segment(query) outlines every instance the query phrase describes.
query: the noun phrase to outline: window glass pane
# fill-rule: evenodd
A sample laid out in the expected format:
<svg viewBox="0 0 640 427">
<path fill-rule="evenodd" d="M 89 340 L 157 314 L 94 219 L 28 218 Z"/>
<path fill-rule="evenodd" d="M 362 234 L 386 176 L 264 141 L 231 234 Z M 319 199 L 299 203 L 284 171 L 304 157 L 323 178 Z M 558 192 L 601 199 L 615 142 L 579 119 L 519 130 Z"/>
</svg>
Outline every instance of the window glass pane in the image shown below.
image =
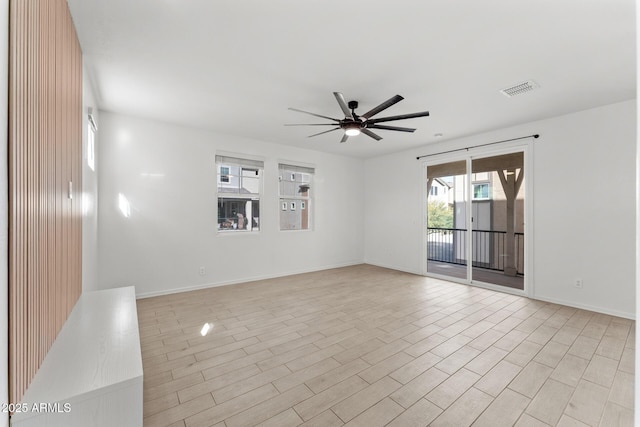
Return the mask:
<svg viewBox="0 0 640 427">
<path fill-rule="evenodd" d="M 218 181 L 218 193 L 245 195 L 259 195 L 261 186 L 262 176 L 262 171 L 259 169 L 247 168 L 229 165 L 230 166 L 219 166 Z"/>
<path fill-rule="evenodd" d="M 481 184 L 474 184 L 473 187 L 473 198 L 476 199 L 488 199 L 489 197 L 489 184 L 485 183 Z"/>
<path fill-rule="evenodd" d="M 229 167 L 221 166 L 220 169 L 220 181 L 223 183 L 228 183 L 229 181 L 229 174 L 230 172 Z"/>
<path fill-rule="evenodd" d="M 258 231 L 260 227 L 260 200 L 262 185 L 262 162 L 220 156 L 216 156 L 217 168 L 218 212 L 217 228 L 221 231 Z"/>
<path fill-rule="evenodd" d="M 259 230 L 260 213 L 259 204 L 259 200 L 228 198 L 218 198 L 218 230 L 236 230 L 255 231 Z"/>
<path fill-rule="evenodd" d="M 311 209 L 312 203 L 311 201 L 313 184 L 314 168 L 283 164 L 279 164 L 279 189 L 280 197 L 279 201 L 280 221 L 280 230 L 304 230 L 311 229 Z"/>
<path fill-rule="evenodd" d="M 241 168 L 241 183 L 240 194 L 251 194 L 255 195 L 259 194 L 261 175 L 259 170 L 255 169 L 251 169 Z"/>
<path fill-rule="evenodd" d="M 88 138 L 87 157 L 87 161 L 88 165 L 92 171 L 95 171 L 95 132 L 93 126 L 89 122 L 88 129 Z"/>
</svg>

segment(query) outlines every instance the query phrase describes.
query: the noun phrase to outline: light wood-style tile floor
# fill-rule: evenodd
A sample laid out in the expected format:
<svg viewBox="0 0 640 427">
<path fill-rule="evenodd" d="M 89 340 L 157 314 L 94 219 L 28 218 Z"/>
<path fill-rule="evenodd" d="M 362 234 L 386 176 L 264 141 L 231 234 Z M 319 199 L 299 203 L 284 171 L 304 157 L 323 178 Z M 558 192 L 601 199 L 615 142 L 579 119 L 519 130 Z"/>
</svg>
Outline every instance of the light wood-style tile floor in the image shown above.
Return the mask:
<svg viewBox="0 0 640 427">
<path fill-rule="evenodd" d="M 144 426 L 193 426 L 239 427 L 252 426 L 446 426 L 633 426 L 634 321 L 366 265 L 357 266 L 138 300 L 138 311 L 144 370 Z M 212 325 L 206 337 L 200 334 L 205 323 Z"/>
</svg>

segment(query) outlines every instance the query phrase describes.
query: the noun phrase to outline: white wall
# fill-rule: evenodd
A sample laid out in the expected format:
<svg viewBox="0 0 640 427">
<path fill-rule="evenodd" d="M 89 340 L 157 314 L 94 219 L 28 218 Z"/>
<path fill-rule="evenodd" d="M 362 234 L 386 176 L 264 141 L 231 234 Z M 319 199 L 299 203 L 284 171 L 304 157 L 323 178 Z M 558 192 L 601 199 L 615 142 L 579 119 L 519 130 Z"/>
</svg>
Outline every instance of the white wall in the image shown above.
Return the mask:
<svg viewBox="0 0 640 427">
<path fill-rule="evenodd" d="M 138 297 L 205 286 L 230 283 L 359 263 L 363 262 L 363 160 L 224 135 L 105 112 L 101 112 L 98 158 L 100 203 L 99 208 L 99 288 L 135 285 Z M 215 150 L 265 157 L 264 189 L 261 208 L 262 230 L 258 233 L 221 234 L 217 232 L 217 216 Z M 279 231 L 278 164 L 282 159 L 316 165 L 315 188 L 314 231 Z M 124 194 L 131 204 L 132 216 L 126 219 L 118 209 L 118 193 Z M 198 276 L 199 266 L 206 267 L 206 276 Z"/>
<path fill-rule="evenodd" d="M 541 137 L 533 142 L 533 172 L 526 177 L 533 180 L 533 218 L 533 297 L 631 318 L 635 317 L 635 176 L 636 104 L 633 100 L 439 144 L 371 159 L 365 161 L 365 212 L 365 262 L 420 274 L 423 268 L 422 209 L 422 162 L 416 160 L 416 156 L 538 133 Z M 584 279 L 584 289 L 573 288 L 573 282 L 578 278 Z"/>
<path fill-rule="evenodd" d="M 94 117 L 99 122 L 97 105 L 93 90 L 85 68 L 83 66 L 83 105 L 82 128 L 82 213 L 83 217 L 82 226 L 82 285 L 83 291 L 98 290 L 98 260 L 97 255 L 98 239 L 98 196 L 97 163 L 94 171 L 88 166 L 88 110 L 92 107 Z M 99 130 L 95 137 L 95 145 L 99 145 Z"/>
</svg>

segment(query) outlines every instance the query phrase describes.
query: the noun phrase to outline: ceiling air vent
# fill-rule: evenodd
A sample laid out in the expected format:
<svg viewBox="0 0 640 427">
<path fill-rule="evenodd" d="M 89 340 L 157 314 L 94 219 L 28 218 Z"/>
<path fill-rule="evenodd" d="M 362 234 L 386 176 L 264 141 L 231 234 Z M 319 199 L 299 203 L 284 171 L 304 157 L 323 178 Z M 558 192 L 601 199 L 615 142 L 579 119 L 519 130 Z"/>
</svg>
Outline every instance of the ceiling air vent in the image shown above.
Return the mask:
<svg viewBox="0 0 640 427">
<path fill-rule="evenodd" d="M 520 83 L 504 89 L 500 90 L 501 93 L 508 97 L 512 97 L 518 95 L 532 91 L 540 87 L 535 81 L 531 80 L 527 80 L 527 81 Z"/>
</svg>

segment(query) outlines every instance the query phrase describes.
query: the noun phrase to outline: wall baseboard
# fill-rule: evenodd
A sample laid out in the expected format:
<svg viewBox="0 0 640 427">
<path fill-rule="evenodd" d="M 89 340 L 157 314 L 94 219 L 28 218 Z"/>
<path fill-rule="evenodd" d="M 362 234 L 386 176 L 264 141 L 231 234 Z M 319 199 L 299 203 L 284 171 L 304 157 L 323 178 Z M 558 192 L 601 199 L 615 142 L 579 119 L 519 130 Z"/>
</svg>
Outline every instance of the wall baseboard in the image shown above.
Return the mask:
<svg viewBox="0 0 640 427">
<path fill-rule="evenodd" d="M 612 316 L 633 320 L 636 318 L 635 313 L 630 313 L 593 306 L 585 304 L 578 304 L 572 301 L 568 301 L 556 298 L 553 298 L 542 296 L 535 295 L 530 298 L 532 299 L 558 304 L 570 307 L 599 313 Z"/>
<path fill-rule="evenodd" d="M 136 299 L 141 299 L 184 292 L 251 282 L 276 278 L 325 270 L 352 266 L 361 264 L 365 264 L 394 270 L 416 275 L 422 276 L 424 275 L 420 272 L 365 260 L 324 266 L 310 269 L 304 269 L 275 274 L 255 276 L 235 280 L 175 288 L 166 290 L 142 293 L 136 295 Z M 570 301 L 542 296 L 534 295 L 530 299 L 538 300 L 599 313 L 628 319 L 635 320 L 635 313 L 630 313 L 606 309 L 589 305 L 580 304 Z M 499 289 L 494 291 L 501 292 Z"/>
<path fill-rule="evenodd" d="M 240 279 L 189 286 L 182 287 L 165 290 L 141 293 L 136 293 L 136 299 L 141 299 L 172 294 L 211 288 L 238 284 L 289 276 L 319 271 L 358 265 L 365 263 L 364 261 L 358 260 L 345 263 L 316 267 L 309 269 L 305 269 L 290 271 L 282 273 L 253 276 Z"/>
<path fill-rule="evenodd" d="M 534 295 L 529 297 L 522 295 L 524 297 L 536 300 L 558 304 L 574 308 L 586 310 L 603 314 L 634 320 L 636 319 L 635 313 L 631 313 L 603 308 L 585 304 L 578 304 L 572 301 L 568 301 L 556 298 Z M 407 269 L 402 269 L 392 266 L 365 260 L 366 264 L 378 266 L 379 267 L 391 269 L 417 275 L 424 275 L 420 272 Z M 482 288 L 496 291 L 497 292 L 512 293 L 496 289 L 485 287 Z M 452 283 L 465 284 L 461 282 L 451 281 Z"/>
<path fill-rule="evenodd" d="M 364 263 L 370 265 L 389 269 L 403 272 L 416 275 L 423 276 L 422 272 L 409 269 L 398 268 L 397 266 L 386 265 L 386 264 L 374 262 L 366 260 L 365 259 Z"/>
</svg>

